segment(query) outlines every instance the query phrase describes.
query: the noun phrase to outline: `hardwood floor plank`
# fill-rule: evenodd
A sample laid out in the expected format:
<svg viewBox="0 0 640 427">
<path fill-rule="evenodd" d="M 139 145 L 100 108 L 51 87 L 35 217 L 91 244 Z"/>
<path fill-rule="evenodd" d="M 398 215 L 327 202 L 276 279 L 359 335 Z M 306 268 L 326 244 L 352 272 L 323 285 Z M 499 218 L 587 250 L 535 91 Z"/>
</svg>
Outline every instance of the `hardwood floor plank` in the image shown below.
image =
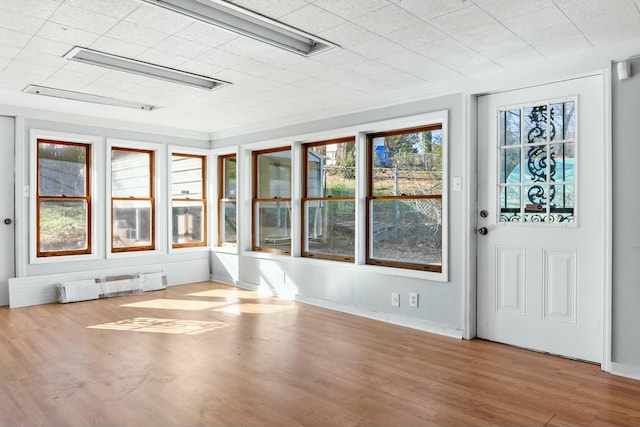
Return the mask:
<svg viewBox="0 0 640 427">
<path fill-rule="evenodd" d="M 245 291 L 208 281 L 155 292 L 86 302 L 0 310 L 0 426 L 431 426 L 545 426 L 640 425 L 640 382 L 603 373 L 598 366 L 479 340 L 463 341 Z"/>
</svg>

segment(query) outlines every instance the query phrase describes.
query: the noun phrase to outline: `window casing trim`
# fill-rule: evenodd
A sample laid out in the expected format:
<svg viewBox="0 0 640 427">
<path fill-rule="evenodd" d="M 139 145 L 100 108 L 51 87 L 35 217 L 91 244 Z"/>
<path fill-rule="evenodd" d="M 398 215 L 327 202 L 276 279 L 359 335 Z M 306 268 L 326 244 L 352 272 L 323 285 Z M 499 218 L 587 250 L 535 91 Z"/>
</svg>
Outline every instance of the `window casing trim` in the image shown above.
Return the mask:
<svg viewBox="0 0 640 427">
<path fill-rule="evenodd" d="M 89 189 L 92 196 L 92 207 L 89 219 L 91 226 L 91 252 L 84 254 L 74 254 L 58 256 L 37 257 L 37 233 L 27 233 L 28 238 L 28 261 L 30 265 L 102 259 L 104 255 L 104 243 L 101 231 L 103 222 L 103 199 L 96 196 L 98 187 L 99 178 L 103 173 L 103 138 L 96 135 L 71 133 L 32 128 L 29 132 L 29 144 L 28 148 L 29 158 L 29 185 L 25 189 L 25 197 L 28 193 L 29 230 L 38 230 L 37 212 L 38 171 L 37 160 L 38 140 L 48 140 L 90 145 L 90 161 L 91 168 L 87 177 L 90 184 Z"/>
<path fill-rule="evenodd" d="M 106 150 L 107 158 L 105 162 L 107 168 L 105 173 L 106 187 L 105 197 L 106 201 L 104 210 L 106 214 L 104 232 L 107 252 L 106 259 L 112 259 L 136 256 L 151 256 L 167 252 L 168 226 L 166 209 L 157 209 L 158 206 L 168 206 L 167 199 L 168 192 L 167 187 L 168 179 L 158 172 L 160 165 L 164 165 L 163 170 L 168 170 L 167 159 L 167 146 L 163 144 L 158 144 L 138 141 L 107 138 Z M 111 202 L 112 188 L 111 153 L 113 148 L 126 150 L 141 151 L 154 151 L 154 160 L 153 181 L 155 209 L 154 230 L 154 236 L 155 248 L 150 250 L 136 250 L 121 252 L 111 250 L 112 242 L 112 223 Z"/>
<path fill-rule="evenodd" d="M 236 243 L 224 242 L 220 239 L 223 234 L 222 229 L 224 225 L 224 217 L 222 209 L 222 205 L 225 203 L 236 203 L 236 225 L 238 222 L 237 208 L 238 200 L 238 167 L 239 165 L 236 153 L 229 153 L 231 154 L 218 155 L 217 166 L 218 173 L 217 174 L 218 183 L 217 188 L 217 246 L 235 248 L 237 247 L 237 235 L 238 231 L 236 226 Z M 226 170 L 224 166 L 226 159 L 236 159 L 236 198 L 225 198 L 225 174 Z"/>
<path fill-rule="evenodd" d="M 202 187 L 201 191 L 202 199 L 180 198 L 170 196 L 170 211 L 169 218 L 172 218 L 169 222 L 171 229 L 167 235 L 173 236 L 173 217 L 172 210 L 174 201 L 190 201 L 201 202 L 203 206 L 203 239 L 201 242 L 189 243 L 173 243 L 172 238 L 170 244 L 172 249 L 179 249 L 205 247 L 208 245 L 208 224 L 209 218 L 208 214 L 209 210 L 208 207 L 207 186 L 208 188 L 207 179 L 208 174 L 207 161 L 207 156 L 203 155 L 186 153 L 179 151 L 171 151 L 168 156 L 169 172 L 168 177 L 171 182 L 170 189 L 173 183 L 172 178 L 172 162 L 174 156 L 181 157 L 192 158 L 201 160 L 202 183 Z"/>
<path fill-rule="evenodd" d="M 306 235 L 305 231 L 306 227 L 306 211 L 305 206 L 306 202 L 311 202 L 315 201 L 319 202 L 328 201 L 326 202 L 349 201 L 354 203 L 354 222 L 355 220 L 355 215 L 356 195 L 352 196 L 338 197 L 331 196 L 321 197 L 308 197 L 308 173 L 309 149 L 316 147 L 342 143 L 356 143 L 356 136 L 348 136 L 321 141 L 302 143 L 301 182 L 302 195 L 300 206 L 300 237 L 301 257 L 316 259 L 320 259 L 350 263 L 354 263 L 356 258 L 355 254 L 352 256 L 306 251 L 305 246 Z"/>
</svg>

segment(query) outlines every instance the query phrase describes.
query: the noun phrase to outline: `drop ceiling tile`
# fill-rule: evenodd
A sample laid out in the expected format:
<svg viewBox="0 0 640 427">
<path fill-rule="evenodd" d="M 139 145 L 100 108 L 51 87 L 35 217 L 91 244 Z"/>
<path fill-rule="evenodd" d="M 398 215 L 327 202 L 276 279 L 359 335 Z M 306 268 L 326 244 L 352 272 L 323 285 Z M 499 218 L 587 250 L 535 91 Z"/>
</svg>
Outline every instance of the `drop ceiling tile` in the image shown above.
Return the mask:
<svg viewBox="0 0 640 427">
<path fill-rule="evenodd" d="M 454 78 L 460 77 L 460 74 L 454 70 L 439 64 L 413 52 L 406 52 L 394 55 L 387 57 L 380 61 L 385 64 L 425 80 L 433 82 L 450 80 Z"/>
<path fill-rule="evenodd" d="M 133 87 L 136 83 L 118 78 L 114 78 L 113 76 L 104 75 L 89 84 L 85 86 L 84 90 L 91 93 L 97 93 L 102 94 L 105 96 L 114 96 Z"/>
<path fill-rule="evenodd" d="M 328 87 L 333 87 L 334 85 L 333 83 L 313 77 L 308 77 L 307 75 L 306 79 L 289 84 L 294 87 L 303 89 L 307 90 L 322 91 Z"/>
<path fill-rule="evenodd" d="M 84 9 L 63 4 L 55 12 L 48 20 L 62 25 L 96 33 L 103 34 L 117 23 L 118 19 Z"/>
<path fill-rule="evenodd" d="M 112 28 L 106 35 L 112 38 L 148 47 L 152 47 L 168 37 L 166 33 L 157 31 L 131 22 L 122 21 Z"/>
<path fill-rule="evenodd" d="M 153 48 L 147 50 L 139 55 L 136 56 L 135 59 L 152 64 L 176 69 L 180 68 L 180 64 L 181 64 L 189 60 L 190 58 L 177 55 L 165 52 Z"/>
<path fill-rule="evenodd" d="M 305 75 L 288 70 L 282 69 L 271 73 L 265 74 L 264 78 L 277 82 L 284 84 L 289 84 L 301 81 L 307 78 Z"/>
<path fill-rule="evenodd" d="M 210 49 L 208 46 L 173 36 L 170 36 L 154 46 L 154 49 L 165 52 L 167 53 L 189 58 L 194 58 L 202 54 Z"/>
<path fill-rule="evenodd" d="M 31 17 L 46 19 L 63 3 L 63 0 L 2 0 L 0 3 L 0 9 L 4 10 L 0 14 L 0 15 L 6 13 L 5 11 L 9 11 L 18 12 Z"/>
<path fill-rule="evenodd" d="M 334 27 L 318 33 L 318 36 L 323 38 L 344 48 L 348 48 L 354 45 L 360 44 L 378 37 L 378 35 L 351 22 L 344 22 Z"/>
<path fill-rule="evenodd" d="M 345 50 L 339 49 L 332 50 L 320 53 L 310 58 L 312 62 L 316 62 L 331 66 L 337 67 L 342 69 L 349 70 L 368 59 L 362 56 L 362 55 Z"/>
<path fill-rule="evenodd" d="M 84 63 L 72 61 L 67 60 L 65 64 L 62 69 L 64 70 L 68 70 L 73 73 L 81 73 L 90 76 L 96 76 L 101 78 L 111 72 L 111 70 L 107 68 L 102 67 Z"/>
<path fill-rule="evenodd" d="M 3 28 L 29 34 L 35 33 L 45 23 L 44 19 L 34 17 L 8 10 L 0 10 L 0 28 Z"/>
<path fill-rule="evenodd" d="M 16 61 L 20 61 L 31 64 L 31 66 L 56 70 L 66 65 L 68 61 L 61 56 L 51 55 L 50 54 L 36 51 L 24 49 L 15 57 Z"/>
<path fill-rule="evenodd" d="M 32 63 L 13 60 L 3 71 L 0 75 L 0 79 L 6 78 L 16 80 L 21 80 L 27 83 L 38 83 L 47 78 L 57 71 L 55 68 L 43 67 L 34 67 Z"/>
<path fill-rule="evenodd" d="M 385 35 L 386 38 L 409 49 L 417 48 L 425 44 L 431 43 L 434 41 L 443 39 L 447 37 L 444 33 L 428 24 L 423 22 L 416 25 L 403 28 Z"/>
<path fill-rule="evenodd" d="M 316 34 L 337 26 L 345 22 L 345 19 L 318 7 L 313 5 L 307 5 L 288 14 L 282 17 L 280 21 L 290 25 L 301 30 L 312 34 Z"/>
<path fill-rule="evenodd" d="M 499 22 L 490 15 L 479 8 L 474 6 L 458 10 L 454 12 L 429 20 L 430 24 L 444 33 L 458 39 L 463 35 L 467 34 L 478 28 L 495 27 Z"/>
<path fill-rule="evenodd" d="M 556 7 L 552 0 L 538 0 L 534 2 L 524 1 L 500 0 L 474 0 L 474 3 L 480 8 L 495 18 L 500 21 L 537 12 L 537 11 Z"/>
<path fill-rule="evenodd" d="M 147 4 L 143 4 L 125 18 L 126 22 L 139 26 L 169 34 L 173 34 L 187 27 L 194 22 L 193 19 L 184 16 L 158 6 Z"/>
<path fill-rule="evenodd" d="M 350 71 L 357 74 L 370 78 L 379 79 L 375 78 L 381 74 L 399 70 L 397 70 L 385 64 L 373 60 L 365 59 L 361 62 L 350 67 Z"/>
<path fill-rule="evenodd" d="M 175 36 L 184 39 L 192 41 L 208 46 L 209 48 L 216 47 L 239 37 L 237 34 L 221 29 L 212 26 L 199 21 L 195 21 L 188 26 L 175 33 Z"/>
<path fill-rule="evenodd" d="M 399 30 L 408 26 L 412 26 L 421 23 L 421 20 L 417 18 L 405 10 L 395 5 L 390 5 L 374 11 L 366 15 L 359 17 L 356 21 L 357 24 L 371 31 L 380 35 L 384 35 Z"/>
<path fill-rule="evenodd" d="M 277 19 L 309 4 L 303 0 L 261 0 L 258 2 L 254 0 L 232 0 L 231 3 L 244 8 L 263 15 L 273 19 Z"/>
<path fill-rule="evenodd" d="M 59 70 L 50 76 L 48 80 L 45 83 L 45 85 L 53 86 L 50 82 L 51 80 L 60 81 L 68 81 L 80 84 L 83 86 L 90 84 L 99 79 L 100 76 L 77 72 L 67 69 L 62 69 L 64 70 Z"/>
<path fill-rule="evenodd" d="M 371 77 L 373 79 L 382 82 L 386 83 L 388 85 L 399 87 L 412 87 L 421 84 L 423 84 L 427 81 L 421 78 L 404 72 L 399 70 L 390 68 L 388 71 L 385 71 Z"/>
<path fill-rule="evenodd" d="M 392 55 L 400 54 L 409 50 L 394 42 L 382 37 L 377 37 L 379 38 L 372 39 L 357 45 L 350 47 L 349 50 L 370 59 L 376 59 L 386 57 Z"/>
<path fill-rule="evenodd" d="M 141 2 L 134 0 L 111 0 L 107 1 L 101 0 L 66 0 L 65 5 L 81 8 L 103 15 L 120 19 L 124 18 L 140 6 Z"/>
<path fill-rule="evenodd" d="M 189 60 L 179 65 L 180 69 L 184 71 L 196 74 L 210 77 L 217 78 L 217 74 L 225 70 L 221 67 L 200 61 L 196 60 Z"/>
<path fill-rule="evenodd" d="M 238 37 L 218 47 L 220 50 L 249 58 L 253 58 L 258 56 L 262 58 L 268 58 L 270 53 L 274 52 L 279 49 L 269 44 L 246 37 Z"/>
<path fill-rule="evenodd" d="M 391 4 L 389 0 L 350 1 L 338 0 L 318 0 L 313 3 L 313 5 L 321 8 L 335 15 L 340 16 L 348 20 L 352 20 L 359 17 L 367 14 Z"/>
<path fill-rule="evenodd" d="M 24 33 L 0 27 L 0 43 L 4 46 L 10 46 L 20 48 L 24 47 L 28 43 L 31 38 L 31 35 Z"/>
<path fill-rule="evenodd" d="M 128 58 L 133 58 L 148 50 L 149 47 L 130 42 L 125 43 L 121 40 L 105 36 L 103 36 L 87 47 L 91 49 L 111 54 Z"/>
<path fill-rule="evenodd" d="M 12 60 L 20 53 L 22 49 L 19 47 L 12 46 L 8 46 L 3 44 L 0 44 L 0 57 L 6 60 Z"/>
<path fill-rule="evenodd" d="M 100 35 L 86 31 L 66 26 L 52 22 L 46 22 L 38 31 L 36 35 L 43 38 L 76 46 L 86 46 L 90 45 L 98 39 Z"/>
<path fill-rule="evenodd" d="M 463 75 L 472 76 L 483 75 L 490 71 L 497 71 L 503 68 L 488 58 L 471 49 L 465 45 L 448 37 L 443 39 L 437 40 L 414 48 L 414 52 L 442 65 L 457 71 Z"/>
<path fill-rule="evenodd" d="M 431 0 L 427 1 L 423 0 L 390 0 L 394 3 L 408 12 L 422 19 L 426 20 L 448 14 L 472 6 L 471 2 L 467 2 L 458 0 Z"/>
<path fill-rule="evenodd" d="M 40 37 L 35 36 L 25 45 L 24 49 L 29 51 L 33 51 L 43 53 L 47 53 L 58 57 L 62 57 L 72 49 L 73 45 L 58 42 Z"/>
</svg>

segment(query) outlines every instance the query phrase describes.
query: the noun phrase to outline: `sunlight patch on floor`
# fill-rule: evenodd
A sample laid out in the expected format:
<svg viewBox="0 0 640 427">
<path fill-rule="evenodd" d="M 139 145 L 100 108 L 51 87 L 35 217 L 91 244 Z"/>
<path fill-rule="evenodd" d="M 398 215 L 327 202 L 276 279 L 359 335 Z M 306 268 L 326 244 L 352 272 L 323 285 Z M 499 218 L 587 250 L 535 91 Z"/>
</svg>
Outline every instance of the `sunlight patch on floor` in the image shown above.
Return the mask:
<svg viewBox="0 0 640 427">
<path fill-rule="evenodd" d="M 214 309 L 213 311 L 219 311 L 224 313 L 233 315 L 248 314 L 271 314 L 290 310 L 298 308 L 294 305 L 268 304 L 263 304 L 244 303 L 240 304 L 236 304 Z"/>
<path fill-rule="evenodd" d="M 150 300 L 121 305 L 121 307 L 149 308 L 156 309 L 164 309 L 187 310 L 193 311 L 209 309 L 229 304 L 226 302 L 204 301 L 194 300 L 161 299 L 153 299 L 155 300 Z"/>
<path fill-rule="evenodd" d="M 271 292 L 260 292 L 244 290 L 228 289 L 214 289 L 205 291 L 187 294 L 187 296 L 202 297 L 232 298 L 252 299 L 256 299 L 273 296 Z"/>
<path fill-rule="evenodd" d="M 219 322 L 175 319 L 140 317 L 129 319 L 86 327 L 90 329 L 100 329 L 128 331 L 174 334 L 178 334 L 193 335 L 208 332 L 228 326 L 226 322 Z"/>
</svg>

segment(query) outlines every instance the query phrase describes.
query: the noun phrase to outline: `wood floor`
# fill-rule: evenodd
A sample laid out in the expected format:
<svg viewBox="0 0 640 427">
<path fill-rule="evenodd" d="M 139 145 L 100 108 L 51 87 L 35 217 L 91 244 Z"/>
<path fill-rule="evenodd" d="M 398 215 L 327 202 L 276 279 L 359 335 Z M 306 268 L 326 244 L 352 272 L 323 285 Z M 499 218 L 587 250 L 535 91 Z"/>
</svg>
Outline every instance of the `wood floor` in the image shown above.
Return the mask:
<svg viewBox="0 0 640 427">
<path fill-rule="evenodd" d="M 209 282 L 172 287 L 164 291 L 63 305 L 55 304 L 17 309 L 0 308 L 0 425 L 5 426 L 457 426 L 569 426 L 640 425 L 640 382 L 603 373 L 598 366 L 536 353 L 479 340 L 461 341 L 283 300 Z"/>
</svg>

